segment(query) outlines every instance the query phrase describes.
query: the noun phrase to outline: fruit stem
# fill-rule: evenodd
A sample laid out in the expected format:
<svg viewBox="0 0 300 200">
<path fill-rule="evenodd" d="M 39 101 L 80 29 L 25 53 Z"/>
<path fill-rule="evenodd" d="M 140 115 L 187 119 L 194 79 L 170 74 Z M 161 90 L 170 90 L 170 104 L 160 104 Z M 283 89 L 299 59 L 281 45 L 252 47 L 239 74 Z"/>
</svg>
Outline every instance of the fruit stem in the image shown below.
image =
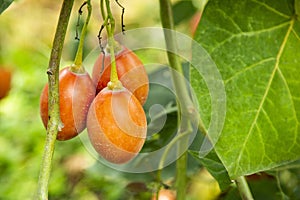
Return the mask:
<svg viewBox="0 0 300 200">
<path fill-rule="evenodd" d="M 179 134 L 184 134 L 187 130 L 190 134 L 192 132 L 191 125 L 193 119 L 199 115 L 195 112 L 196 110 L 190 97 L 184 77 L 180 59 L 177 54 L 176 37 L 174 33 L 174 24 L 173 19 L 172 6 L 170 0 L 160 0 L 160 14 L 162 25 L 164 29 L 165 40 L 167 49 L 168 49 L 167 54 L 170 66 L 170 67 L 175 70 L 171 70 L 172 79 L 174 87 L 180 103 L 177 100 L 178 108 L 178 124 L 182 124 L 179 128 Z M 180 156 L 176 163 L 176 179 L 177 199 L 181 200 L 185 199 L 186 193 L 186 176 L 187 154 L 186 150 L 187 148 L 188 140 L 184 140 L 178 142 L 178 156 Z M 181 122 L 179 120 L 183 118 L 187 119 Z M 181 156 L 181 154 L 184 150 L 184 152 Z"/>
<path fill-rule="evenodd" d="M 104 4 L 104 0 L 100 0 L 100 7 L 101 13 L 103 20 L 106 20 L 107 18 L 105 14 Z"/>
<path fill-rule="evenodd" d="M 244 200 L 252 200 L 254 199 L 251 192 L 246 180 L 244 176 L 243 176 L 236 178 L 235 181 L 238 189 L 240 193 L 241 198 Z"/>
<path fill-rule="evenodd" d="M 48 199 L 48 185 L 50 176 L 52 159 L 54 152 L 55 143 L 58 131 L 61 124 L 59 108 L 59 67 L 63 46 L 71 12 L 73 6 L 74 0 L 64 0 L 62 5 L 54 39 L 49 64 L 48 71 L 47 69 L 49 88 L 49 99 L 48 97 L 49 106 L 48 110 L 49 116 L 46 139 L 40 171 L 37 191 L 35 200 L 36 199 L 44 200 Z"/>
<path fill-rule="evenodd" d="M 79 43 L 77 50 L 77 52 L 75 58 L 74 64 L 71 68 L 72 71 L 75 72 L 80 73 L 84 73 L 85 71 L 84 67 L 82 66 L 83 56 L 83 49 L 85 37 L 87 32 L 87 28 L 90 18 L 92 10 L 92 6 L 89 0 L 86 1 L 87 7 L 88 12 L 86 20 L 82 29 L 80 38 Z"/>
<path fill-rule="evenodd" d="M 111 62 L 111 66 L 110 83 L 108 84 L 108 88 L 111 89 L 118 89 L 122 86 L 118 78 L 116 63 L 115 54 L 115 49 L 117 45 L 114 39 L 115 25 L 115 20 L 113 17 L 110 6 L 110 0 L 105 0 L 106 3 L 107 19 L 108 24 L 106 24 L 106 28 L 108 37 L 108 45 L 110 53 Z"/>
</svg>

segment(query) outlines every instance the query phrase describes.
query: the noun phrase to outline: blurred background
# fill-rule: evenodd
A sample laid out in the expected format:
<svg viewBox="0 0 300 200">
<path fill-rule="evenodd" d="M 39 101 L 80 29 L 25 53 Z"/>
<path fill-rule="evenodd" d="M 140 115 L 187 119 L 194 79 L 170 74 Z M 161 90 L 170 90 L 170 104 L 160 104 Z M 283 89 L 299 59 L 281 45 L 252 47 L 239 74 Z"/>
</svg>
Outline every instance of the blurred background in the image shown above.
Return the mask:
<svg viewBox="0 0 300 200">
<path fill-rule="evenodd" d="M 39 97 L 42 89 L 47 81 L 46 73 L 56 26 L 62 1 L 39 0 L 17 0 L 0 15 L 0 173 L 0 199 L 8 200 L 23 199 L 32 199 L 36 189 L 44 145 L 46 132 L 39 115 Z M 79 136 L 68 141 L 63 142 L 57 141 L 53 161 L 53 167 L 49 187 L 49 199 L 79 199 L 103 199 L 107 200 L 122 199 L 151 199 L 156 183 L 156 172 L 141 174 L 134 174 L 124 173 L 107 167 L 96 160 L 87 150 L 82 143 Z M 235 188 L 222 194 L 215 179 L 205 170 L 200 163 L 191 158 L 189 161 L 187 199 L 240 199 L 238 193 Z M 125 25 L 127 30 L 143 27 L 161 27 L 160 20 L 158 1 L 147 0 L 118 1 L 126 8 L 124 18 Z M 203 1 L 183 1 L 175 0 L 174 5 L 174 17 L 177 30 L 191 36 L 197 24 L 198 10 Z M 83 1 L 75 1 L 66 37 L 61 64 L 61 68 L 72 64 L 78 43 L 75 39 L 78 10 Z M 171 84 L 171 81 L 163 76 L 166 72 L 162 66 L 148 67 L 147 63 L 167 63 L 166 55 L 160 51 L 142 51 L 136 52 L 145 65 L 150 78 Z M 257 199 L 267 199 L 268 195 L 274 195 L 268 198 L 273 199 L 279 196 L 277 180 L 273 177 L 265 174 L 259 174 L 249 179 L 252 189 L 256 191 Z M 99 51 L 97 35 L 102 22 L 98 1 L 93 1 L 93 13 L 88 30 L 84 52 L 84 56 L 88 56 L 91 52 Z M 157 89 L 150 92 L 149 100 L 169 106 L 175 106 L 175 99 L 165 91 L 161 91 Z M 286 182 L 283 186 L 286 191 L 294 194 L 299 174 L 286 170 L 279 173 Z M 174 163 L 163 170 L 163 182 L 172 187 L 175 177 L 174 168 Z M 117 21 L 117 32 L 120 32 L 121 9 L 112 2 L 115 17 Z M 161 145 L 160 141 L 154 139 L 146 143 L 145 150 L 155 149 Z M 166 138 L 161 137 L 165 143 L 176 130 L 170 126 L 163 130 Z M 86 59 L 84 63 L 86 68 L 90 73 L 93 65 L 93 59 Z M 168 115 L 168 124 L 176 124 L 176 112 Z M 146 103 L 145 109 L 147 113 L 149 109 Z"/>
</svg>

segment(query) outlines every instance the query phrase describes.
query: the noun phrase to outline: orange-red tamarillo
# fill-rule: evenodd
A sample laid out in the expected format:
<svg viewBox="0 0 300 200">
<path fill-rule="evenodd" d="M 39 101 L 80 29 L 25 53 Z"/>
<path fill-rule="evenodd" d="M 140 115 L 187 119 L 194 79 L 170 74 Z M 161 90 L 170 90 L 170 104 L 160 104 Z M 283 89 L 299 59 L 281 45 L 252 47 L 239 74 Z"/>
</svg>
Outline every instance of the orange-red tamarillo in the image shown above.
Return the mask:
<svg viewBox="0 0 300 200">
<path fill-rule="evenodd" d="M 136 54 L 130 50 L 123 46 L 122 46 L 120 51 L 116 53 L 116 64 L 118 77 L 122 84 L 126 88 L 135 95 L 135 97 L 139 100 L 142 105 L 146 102 L 148 96 L 149 88 L 149 83 L 148 76 L 145 69 L 143 64 Z M 93 68 L 92 77 L 97 89 L 97 94 L 104 88 L 105 88 L 110 80 L 111 67 L 111 63 L 110 54 L 106 53 L 104 59 L 104 66 L 102 66 L 103 62 L 103 54 L 101 53 L 95 63 Z"/>
<path fill-rule="evenodd" d="M 118 164 L 125 163 L 134 158 L 141 149 L 145 141 L 147 129 L 147 123 L 144 111 L 140 103 L 134 95 L 125 88 L 113 90 L 106 88 L 104 88 L 96 97 L 90 107 L 87 119 L 87 128 L 89 137 L 92 144 L 96 151 L 104 158 L 110 162 Z"/>
<path fill-rule="evenodd" d="M 90 77 L 87 72 L 81 74 L 72 72 L 69 67 L 60 70 L 59 81 L 59 91 L 60 117 L 63 124 L 63 128 L 58 132 L 57 139 L 60 140 L 66 140 L 70 139 L 74 137 L 84 130 L 86 126 L 86 119 L 88 110 L 91 103 L 95 96 L 95 87 Z M 47 127 L 48 119 L 48 85 L 47 83 L 42 92 L 40 100 L 40 113 L 44 126 Z"/>
</svg>

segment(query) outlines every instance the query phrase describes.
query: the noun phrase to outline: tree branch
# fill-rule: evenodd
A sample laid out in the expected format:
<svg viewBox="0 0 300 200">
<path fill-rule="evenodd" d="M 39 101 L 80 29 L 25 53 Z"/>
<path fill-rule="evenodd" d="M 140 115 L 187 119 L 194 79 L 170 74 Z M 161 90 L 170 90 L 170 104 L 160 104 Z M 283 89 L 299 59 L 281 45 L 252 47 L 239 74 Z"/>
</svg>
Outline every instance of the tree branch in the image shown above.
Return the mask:
<svg viewBox="0 0 300 200">
<path fill-rule="evenodd" d="M 48 76 L 49 89 L 48 102 L 49 102 L 48 107 L 49 118 L 47 130 L 46 142 L 44 150 L 43 157 L 41 165 L 37 191 L 36 198 L 37 199 L 45 200 L 48 199 L 48 185 L 50 176 L 52 159 L 53 157 L 55 143 L 58 131 L 61 125 L 59 109 L 59 66 L 64 42 L 70 16 L 71 11 L 73 6 L 74 0 L 64 0 L 60 13 L 59 21 L 58 22 L 54 39 L 50 58 L 49 65 L 47 72 Z"/>
</svg>

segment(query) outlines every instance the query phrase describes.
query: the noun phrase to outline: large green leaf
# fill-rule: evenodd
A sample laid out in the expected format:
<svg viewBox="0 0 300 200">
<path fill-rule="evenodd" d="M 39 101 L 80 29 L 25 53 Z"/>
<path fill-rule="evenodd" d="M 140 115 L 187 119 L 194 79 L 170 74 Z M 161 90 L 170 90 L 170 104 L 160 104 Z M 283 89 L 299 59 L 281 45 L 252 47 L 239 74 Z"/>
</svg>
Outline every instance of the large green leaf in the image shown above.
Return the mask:
<svg viewBox="0 0 300 200">
<path fill-rule="evenodd" d="M 216 64 L 223 78 L 226 91 L 226 118 L 223 130 L 215 147 L 216 152 L 232 178 L 272 168 L 300 157 L 300 24 L 294 15 L 294 0 L 288 0 L 242 0 L 238 1 L 232 0 L 210 0 L 205 9 L 199 26 L 195 36 L 196 40 L 207 50 Z M 196 70 L 192 69 L 192 83 L 200 103 L 200 113 L 207 128 L 210 121 L 210 97 L 205 83 Z"/>
<path fill-rule="evenodd" d="M 0 0 L 0 14 L 9 7 L 12 2 L 14 1 L 12 0 Z"/>
</svg>

